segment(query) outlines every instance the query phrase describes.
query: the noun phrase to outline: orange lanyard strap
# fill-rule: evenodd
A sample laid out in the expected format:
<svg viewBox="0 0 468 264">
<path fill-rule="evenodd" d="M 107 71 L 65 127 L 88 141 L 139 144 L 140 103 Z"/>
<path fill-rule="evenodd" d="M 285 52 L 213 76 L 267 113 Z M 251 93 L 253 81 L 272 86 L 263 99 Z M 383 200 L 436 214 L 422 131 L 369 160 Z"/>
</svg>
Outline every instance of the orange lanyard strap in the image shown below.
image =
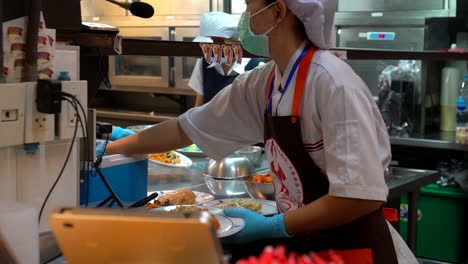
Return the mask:
<svg viewBox="0 0 468 264">
<path fill-rule="evenodd" d="M 270 98 L 272 92 L 272 88 L 274 84 L 273 83 L 275 74 L 275 70 L 274 68 L 270 74 L 267 84 L 266 94 L 265 101 L 265 108 L 266 108 L 269 102 L 269 98 Z"/>
<path fill-rule="evenodd" d="M 292 116 L 299 116 L 299 110 L 302 97 L 305 86 L 307 79 L 308 74 L 312 60 L 317 49 L 314 46 L 306 55 L 299 65 L 298 74 L 296 79 L 294 99 L 293 103 L 292 112 Z"/>
</svg>

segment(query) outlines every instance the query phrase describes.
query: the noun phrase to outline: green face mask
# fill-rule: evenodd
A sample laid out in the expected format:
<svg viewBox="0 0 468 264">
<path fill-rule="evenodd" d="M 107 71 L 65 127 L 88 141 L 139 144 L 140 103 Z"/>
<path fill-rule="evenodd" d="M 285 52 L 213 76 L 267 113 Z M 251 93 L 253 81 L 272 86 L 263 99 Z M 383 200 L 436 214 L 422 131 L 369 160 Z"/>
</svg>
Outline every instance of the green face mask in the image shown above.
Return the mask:
<svg viewBox="0 0 468 264">
<path fill-rule="evenodd" d="M 254 34 L 251 28 L 251 18 L 266 10 L 275 4 L 277 2 L 274 2 L 260 10 L 252 15 L 248 12 L 244 12 L 241 17 L 238 26 L 239 37 L 241 41 L 242 47 L 247 51 L 257 56 L 270 57 L 269 48 L 269 40 L 267 34 L 271 32 L 277 25 L 277 24 L 268 30 L 264 34 L 258 35 Z"/>
</svg>

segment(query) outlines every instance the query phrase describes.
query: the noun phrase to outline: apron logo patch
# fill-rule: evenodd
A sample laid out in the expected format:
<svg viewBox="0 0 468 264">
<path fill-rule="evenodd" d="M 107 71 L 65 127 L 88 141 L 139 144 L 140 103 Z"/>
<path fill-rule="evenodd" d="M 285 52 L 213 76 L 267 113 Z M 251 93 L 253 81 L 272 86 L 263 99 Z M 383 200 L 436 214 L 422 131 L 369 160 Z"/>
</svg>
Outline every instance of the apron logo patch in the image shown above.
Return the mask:
<svg viewBox="0 0 468 264">
<path fill-rule="evenodd" d="M 283 212 L 299 208 L 303 206 L 303 187 L 297 171 L 290 160 L 274 139 L 269 139 L 266 143 L 265 151 L 266 151 L 274 182 L 276 194 L 276 199 L 279 210 Z"/>
</svg>

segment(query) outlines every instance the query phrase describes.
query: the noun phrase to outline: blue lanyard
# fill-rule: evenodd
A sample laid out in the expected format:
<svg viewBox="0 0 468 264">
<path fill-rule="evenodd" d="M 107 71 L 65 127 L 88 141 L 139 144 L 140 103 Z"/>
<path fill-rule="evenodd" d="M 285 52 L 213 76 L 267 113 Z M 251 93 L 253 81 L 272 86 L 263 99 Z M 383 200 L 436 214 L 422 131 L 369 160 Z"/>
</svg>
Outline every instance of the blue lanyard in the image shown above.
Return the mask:
<svg viewBox="0 0 468 264">
<path fill-rule="evenodd" d="M 293 67 L 290 72 L 284 88 L 277 106 L 277 110 L 283 98 L 284 94 L 285 94 L 294 75 L 300 63 L 309 50 L 312 46 L 313 45 L 309 43 L 304 49 L 296 61 Z M 274 86 L 275 76 L 273 76 L 270 87 L 270 92 L 268 104 L 267 113 L 272 116 L 272 99 Z"/>
</svg>

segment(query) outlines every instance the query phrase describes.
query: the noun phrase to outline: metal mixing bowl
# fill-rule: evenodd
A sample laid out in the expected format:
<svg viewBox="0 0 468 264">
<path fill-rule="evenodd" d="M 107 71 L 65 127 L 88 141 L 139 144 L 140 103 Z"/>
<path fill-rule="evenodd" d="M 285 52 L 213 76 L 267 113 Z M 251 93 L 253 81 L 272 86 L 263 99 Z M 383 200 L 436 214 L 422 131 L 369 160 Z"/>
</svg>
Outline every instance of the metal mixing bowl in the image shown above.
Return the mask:
<svg viewBox="0 0 468 264">
<path fill-rule="evenodd" d="M 209 176 L 205 175 L 205 181 L 209 189 L 213 194 L 223 196 L 235 196 L 244 195 L 246 192 L 246 187 L 244 184 L 243 180 L 229 179 L 215 179 Z"/>
<path fill-rule="evenodd" d="M 247 146 L 238 150 L 232 154 L 233 156 L 246 157 L 255 165 L 256 165 L 262 153 L 263 148 L 256 146 Z"/>
<path fill-rule="evenodd" d="M 243 181 L 247 192 L 251 197 L 252 198 L 256 199 L 271 200 L 275 200 L 275 193 L 274 184 L 272 183 L 261 183 L 248 181 L 244 176 Z"/>
<path fill-rule="evenodd" d="M 217 160 L 210 159 L 206 167 L 205 171 L 205 175 L 211 177 L 215 179 L 221 179 L 225 180 L 230 179 L 238 179 L 242 177 L 254 175 L 256 171 L 253 163 L 246 157 L 233 156 L 229 156 L 218 162 Z"/>
</svg>

